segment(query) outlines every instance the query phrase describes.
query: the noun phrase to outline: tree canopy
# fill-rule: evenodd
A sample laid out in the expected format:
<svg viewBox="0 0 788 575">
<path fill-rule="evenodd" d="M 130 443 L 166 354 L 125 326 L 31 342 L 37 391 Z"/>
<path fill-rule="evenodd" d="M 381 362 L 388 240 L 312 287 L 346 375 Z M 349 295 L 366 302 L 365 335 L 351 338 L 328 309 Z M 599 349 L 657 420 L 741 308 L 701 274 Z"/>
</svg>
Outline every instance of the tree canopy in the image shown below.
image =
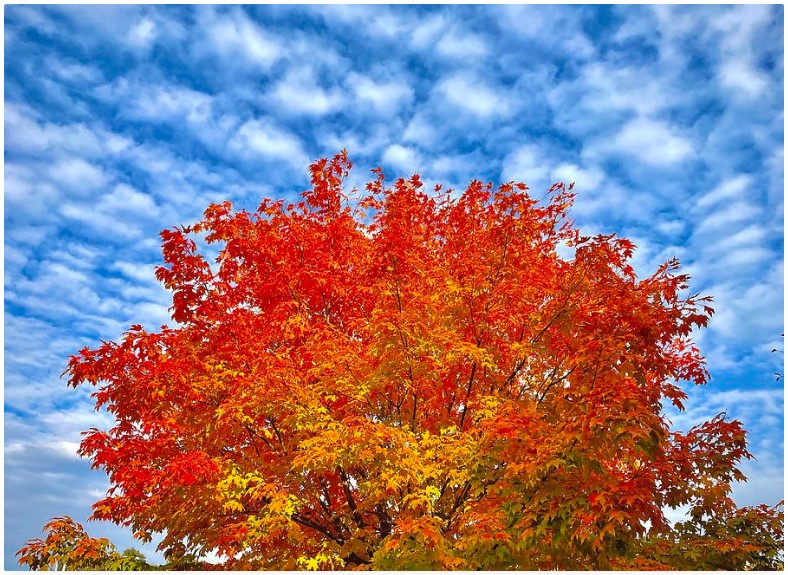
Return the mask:
<svg viewBox="0 0 788 575">
<path fill-rule="evenodd" d="M 142 541 L 162 533 L 161 548 L 177 555 L 217 553 L 227 569 L 443 569 L 782 568 L 782 506 L 738 509 L 730 498 L 731 482 L 745 479 L 737 464 L 749 455 L 743 426 L 721 415 L 686 432 L 673 430 L 662 408 L 668 402 L 681 409 L 687 383 L 705 385 L 708 375 L 703 357 L 690 336 L 711 317 L 710 298 L 692 294 L 676 260 L 668 261 L 646 278 L 638 278 L 631 264 L 634 243 L 614 235 L 583 236 L 567 216 L 574 197 L 572 185 L 555 184 L 541 203 L 521 183 L 487 184 L 473 180 L 464 191 L 426 190 L 418 175 L 387 185 L 380 169 L 362 191 L 344 187 L 351 165 L 345 152 L 311 165 L 311 188 L 297 204 L 265 199 L 254 213 L 234 209 L 229 202 L 208 206 L 201 222 L 162 231 L 164 263 L 155 274 L 171 293 L 173 326 L 150 332 L 135 324 L 119 340 L 81 351 L 67 364 L 69 385 L 93 385 L 96 406 L 115 416 L 114 428 L 86 431 L 79 452 L 108 474 L 111 485 L 107 497 L 94 504 L 93 517 L 131 527 Z M 691 510 L 687 522 L 670 525 L 664 510 L 684 506 Z M 216 250 L 215 261 L 200 252 L 197 242 Z"/>
</svg>

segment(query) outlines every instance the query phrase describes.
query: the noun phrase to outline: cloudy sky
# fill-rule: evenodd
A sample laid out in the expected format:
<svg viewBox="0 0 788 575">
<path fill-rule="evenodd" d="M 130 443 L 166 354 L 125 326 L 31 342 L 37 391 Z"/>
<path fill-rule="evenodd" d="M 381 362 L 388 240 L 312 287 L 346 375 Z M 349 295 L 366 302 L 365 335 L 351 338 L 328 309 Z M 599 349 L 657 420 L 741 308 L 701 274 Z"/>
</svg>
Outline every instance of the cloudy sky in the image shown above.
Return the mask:
<svg viewBox="0 0 788 575">
<path fill-rule="evenodd" d="M 782 370 L 783 324 L 783 6 L 470 7 L 300 6 L 208 7 L 5 6 L 4 339 L 5 568 L 16 568 L 13 553 L 53 515 L 69 514 L 82 523 L 108 486 L 104 476 L 75 455 L 80 430 L 110 423 L 92 410 L 88 389 L 68 390 L 59 377 L 71 352 L 117 337 L 133 322 L 154 329 L 168 321 L 168 293 L 154 281 L 153 266 L 160 261 L 159 230 L 196 221 L 209 202 L 231 198 L 240 207 L 255 208 L 263 196 L 293 198 L 306 187 L 308 162 L 346 147 L 357 166 L 350 180 L 363 185 L 371 168 L 380 164 L 389 177 L 419 172 L 424 180 L 459 187 L 471 178 L 526 181 L 538 193 L 556 180 L 575 181 L 579 196 L 572 214 L 584 233 L 617 232 L 638 244 L 636 269 L 646 276 L 668 257 L 678 256 L 692 276 L 692 289 L 714 296 L 717 314 L 699 338 L 713 377 L 708 387 L 692 389 L 687 411 L 669 415 L 682 429 L 722 411 L 745 421 L 757 460 L 744 465 L 751 482 L 735 487 L 739 504 L 776 503 L 783 494 L 783 387 L 773 374 Z M 129 533 L 111 525 L 90 524 L 89 532 L 110 537 L 122 548 L 136 544 Z"/>
</svg>

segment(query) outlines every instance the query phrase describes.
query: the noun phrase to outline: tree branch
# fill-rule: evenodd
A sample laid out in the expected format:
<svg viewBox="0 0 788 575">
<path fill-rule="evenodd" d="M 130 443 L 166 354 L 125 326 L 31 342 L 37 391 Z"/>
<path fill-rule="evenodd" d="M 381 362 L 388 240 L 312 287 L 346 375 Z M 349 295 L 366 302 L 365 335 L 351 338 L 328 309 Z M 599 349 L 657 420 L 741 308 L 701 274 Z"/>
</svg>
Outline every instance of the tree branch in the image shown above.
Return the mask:
<svg viewBox="0 0 788 575">
<path fill-rule="evenodd" d="M 477 366 L 475 361 L 472 366 L 471 372 L 466 392 L 466 395 L 460 420 L 459 425 L 459 430 L 462 431 L 464 421 L 467 413 L 468 407 L 468 403 L 470 396 L 473 384 Z"/>
<path fill-rule="evenodd" d="M 352 494 L 348 476 L 345 471 L 341 466 L 337 466 L 337 470 L 340 476 L 341 482 L 346 500 L 350 508 L 353 519 L 359 528 L 363 529 L 365 525 Z"/>
<path fill-rule="evenodd" d="M 550 382 L 542 393 L 537 402 L 539 404 L 541 404 L 550 389 L 557 384 L 567 379 L 571 373 L 575 371 L 576 365 L 561 377 Z"/>
<path fill-rule="evenodd" d="M 299 524 L 317 531 L 340 545 L 344 544 L 344 539 L 340 536 L 332 534 L 327 528 L 297 513 L 292 515 L 292 520 Z"/>
<path fill-rule="evenodd" d="M 444 515 L 446 516 L 441 516 L 446 522 L 441 530 L 445 533 L 449 531 L 454 515 L 461 504 L 466 500 L 470 490 L 470 483 L 468 480 L 463 487 L 449 512 Z"/>
</svg>

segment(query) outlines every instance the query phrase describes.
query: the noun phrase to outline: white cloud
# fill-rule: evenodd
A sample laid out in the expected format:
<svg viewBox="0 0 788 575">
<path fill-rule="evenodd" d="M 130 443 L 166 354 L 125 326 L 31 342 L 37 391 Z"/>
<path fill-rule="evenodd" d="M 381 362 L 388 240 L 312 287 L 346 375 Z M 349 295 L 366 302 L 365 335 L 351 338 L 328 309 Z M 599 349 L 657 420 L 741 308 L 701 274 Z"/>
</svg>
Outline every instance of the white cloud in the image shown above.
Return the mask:
<svg viewBox="0 0 788 575">
<path fill-rule="evenodd" d="M 657 167 L 667 167 L 693 157 L 695 150 L 693 143 L 681 133 L 679 128 L 664 121 L 638 117 L 628 122 L 611 138 L 599 138 L 584 149 L 583 153 L 590 158 L 595 158 L 600 155 L 629 156 L 645 164 Z"/>
<path fill-rule="evenodd" d="M 90 274 L 84 271 L 69 269 L 59 262 L 50 260 L 46 260 L 38 265 L 35 274 L 30 277 L 18 278 L 13 287 L 6 295 L 7 299 L 18 304 L 26 305 L 33 302 L 38 303 L 36 298 L 52 297 L 52 294 L 57 294 L 59 305 L 88 305 L 98 302 L 98 297 L 92 284 Z M 50 313 L 55 316 L 59 315 L 62 310 L 53 308 Z"/>
<path fill-rule="evenodd" d="M 441 80 L 434 89 L 440 101 L 445 100 L 454 107 L 479 117 L 487 119 L 497 116 L 503 116 L 509 113 L 511 106 L 507 94 L 501 89 L 492 88 L 484 79 L 466 72 L 457 72 Z"/>
<path fill-rule="evenodd" d="M 104 252 L 99 247 L 71 242 L 51 251 L 50 254 L 51 259 L 61 262 L 70 269 L 85 270 L 91 270 L 95 267 L 97 258 Z"/>
<path fill-rule="evenodd" d="M 603 185 L 596 189 L 586 190 L 579 181 L 576 187 L 577 195 L 570 214 L 582 225 L 583 235 L 589 235 L 588 224 L 596 229 L 596 233 L 616 233 L 626 235 L 632 234 L 621 222 L 625 222 L 631 226 L 639 223 L 653 230 L 664 206 L 654 194 L 623 185 L 612 178 L 608 178 Z M 656 264 L 665 262 L 666 257 Z"/>
<path fill-rule="evenodd" d="M 97 206 L 97 209 L 118 216 L 123 215 L 137 218 L 140 217 L 151 217 L 155 212 L 157 207 L 150 195 L 141 192 L 126 184 L 121 183 L 115 186 L 111 193 L 102 197 Z"/>
<path fill-rule="evenodd" d="M 97 126 L 89 126 L 81 123 L 59 124 L 42 121 L 40 115 L 28 106 L 19 104 L 7 103 L 5 107 L 5 119 L 6 149 L 18 152 L 46 157 L 50 162 L 53 155 L 67 151 L 88 157 L 100 157 L 120 152 L 130 146 L 131 142 L 128 138 L 115 134 Z"/>
<path fill-rule="evenodd" d="M 442 14 L 435 14 L 421 20 L 411 31 L 409 35 L 411 48 L 422 50 L 435 43 L 447 26 L 447 18 Z"/>
<path fill-rule="evenodd" d="M 597 53 L 594 45 L 583 30 L 583 11 L 578 7 L 568 11 L 565 6 L 547 6 L 510 4 L 497 7 L 499 25 L 510 37 L 527 39 L 550 47 L 551 51 L 565 55 L 573 59 L 589 59 Z"/>
<path fill-rule="evenodd" d="M 326 127 L 320 134 L 320 139 L 321 148 L 318 153 L 325 156 L 330 156 L 342 149 L 347 149 L 355 162 L 360 157 L 371 158 L 374 165 L 379 165 L 382 155 L 382 151 L 386 149 L 392 139 L 390 128 L 387 124 L 380 122 L 372 125 L 368 132 L 364 133 L 347 126 Z M 364 178 L 368 172 L 364 172 L 361 166 L 357 165 L 354 171 L 356 175 L 362 174 Z"/>
<path fill-rule="evenodd" d="M 52 182 L 69 189 L 78 194 L 85 194 L 105 186 L 110 179 L 103 169 L 78 157 L 69 157 L 58 160 L 46 170 L 47 174 Z"/>
<path fill-rule="evenodd" d="M 18 225 L 5 231 L 5 238 L 6 242 L 11 242 L 27 250 L 31 250 L 42 243 L 47 236 L 49 230 L 47 226 L 40 224 L 40 221 L 33 225 Z"/>
<path fill-rule="evenodd" d="M 190 123 L 199 124 L 209 121 L 212 111 L 213 98 L 209 95 L 183 86 L 142 82 L 130 82 L 123 77 L 113 85 L 100 88 L 96 91 L 106 99 L 113 101 L 118 107 L 121 114 L 129 118 L 153 122 L 162 122 L 169 123 L 184 119 Z"/>
<path fill-rule="evenodd" d="M 260 198 L 266 187 L 259 182 L 245 180 L 229 163 L 211 163 L 181 156 L 176 148 L 157 143 L 137 145 L 124 154 L 124 159 L 143 175 L 146 186 L 146 192 L 152 196 L 157 205 L 156 218 L 158 229 L 153 231 L 148 239 L 156 246 L 155 231 L 179 223 L 186 223 L 200 218 L 204 209 L 209 202 L 230 199 Z M 225 157 L 232 162 L 254 162 L 262 157 L 252 149 L 240 150 L 245 144 L 242 136 L 232 131 L 234 140 L 225 145 L 221 140 L 213 143 L 216 154 Z M 209 131 L 200 130 L 196 135 L 201 139 L 210 135 Z"/>
<path fill-rule="evenodd" d="M 270 161 L 274 160 L 283 161 L 298 169 L 305 169 L 308 163 L 308 158 L 303 148 L 302 142 L 297 136 L 278 127 L 271 120 L 265 119 L 250 120 L 243 124 L 229 142 L 228 148 L 231 152 L 236 153 L 247 159 L 262 158 Z"/>
<path fill-rule="evenodd" d="M 740 174 L 732 178 L 726 179 L 709 192 L 705 194 L 696 201 L 696 208 L 707 208 L 724 200 L 729 200 L 744 199 L 747 189 L 753 184 L 751 176 Z"/>
<path fill-rule="evenodd" d="M 782 389 L 766 388 L 758 387 L 747 389 L 716 390 L 712 387 L 705 388 L 692 387 L 683 412 L 677 412 L 671 408 L 672 412 L 669 416 L 676 428 L 685 431 L 692 427 L 710 419 L 723 411 L 727 411 L 729 416 L 741 418 L 745 424 L 749 422 L 755 422 L 759 417 L 769 414 L 782 414 L 784 409 L 784 393 Z"/>
<path fill-rule="evenodd" d="M 687 10 L 679 6 L 655 5 L 650 7 L 654 18 L 653 25 L 657 32 L 658 62 L 665 70 L 672 69 L 679 70 L 687 66 L 688 55 L 686 49 L 687 43 L 693 34 L 697 34 L 704 29 L 703 14 L 696 11 Z"/>
<path fill-rule="evenodd" d="M 397 7 L 392 7 L 384 5 L 354 5 L 326 4 L 312 7 L 313 11 L 322 14 L 327 24 L 335 28 L 354 30 L 354 34 L 361 34 L 378 42 L 392 40 L 399 42 L 404 38 L 408 36 L 418 20 L 411 17 Z"/>
<path fill-rule="evenodd" d="M 143 235 L 141 222 L 131 220 L 125 221 L 123 225 L 118 225 L 119 218 L 104 209 L 96 209 L 92 203 L 69 201 L 60 206 L 59 211 L 65 221 L 72 224 L 77 223 L 83 228 L 89 230 L 94 234 L 103 237 L 105 242 L 125 242 L 132 239 L 138 239 Z"/>
<path fill-rule="evenodd" d="M 708 253 L 716 253 L 738 249 L 755 245 L 763 244 L 767 239 L 767 234 L 764 228 L 758 225 L 751 225 L 734 233 L 723 234 L 713 242 L 709 243 L 708 248 Z"/>
<path fill-rule="evenodd" d="M 117 261 L 112 264 L 112 268 L 117 269 L 127 277 L 138 282 L 147 283 L 157 283 L 154 272 L 154 263 L 141 263 L 126 261 Z"/>
<path fill-rule="evenodd" d="M 681 95 L 666 80 L 665 75 L 649 73 L 646 68 L 632 65 L 623 67 L 619 62 L 610 63 L 604 61 L 591 63 L 583 68 L 578 79 L 573 86 L 580 94 L 582 106 L 593 112 L 609 114 L 613 111 L 633 112 L 643 116 L 654 116 L 680 101 Z"/>
<path fill-rule="evenodd" d="M 176 324 L 172 319 L 168 309 L 171 304 L 171 300 L 161 295 L 158 302 L 144 301 L 128 307 L 126 311 L 129 320 L 141 324 L 151 330 L 157 330 L 163 325 L 167 325 L 173 328 Z M 147 294 L 157 293 L 152 291 Z"/>
<path fill-rule="evenodd" d="M 739 505 L 748 506 L 759 505 L 765 503 L 770 506 L 774 505 L 784 499 L 785 488 L 783 466 L 783 461 L 772 456 L 773 452 L 784 452 L 781 441 L 779 446 L 758 448 L 753 449 L 757 462 L 745 461 L 739 466 L 747 478 L 747 482 L 734 484 L 732 491 L 732 497 Z M 769 425 L 776 435 L 783 426 Z"/>
<path fill-rule="evenodd" d="M 660 232 L 669 236 L 675 236 L 681 233 L 685 230 L 687 225 L 686 222 L 680 219 L 673 219 L 669 220 L 661 221 L 655 225 Z"/>
<path fill-rule="evenodd" d="M 461 59 L 464 61 L 482 58 L 488 54 L 488 49 L 484 40 L 479 36 L 456 27 L 441 36 L 435 47 L 438 54 L 450 58 Z"/>
<path fill-rule="evenodd" d="M 758 99 L 769 87 L 769 79 L 766 75 L 759 71 L 756 64 L 748 59 L 743 57 L 729 57 L 721 64 L 719 74 L 722 85 L 733 92 L 734 97 L 740 97 L 750 101 Z"/>
<path fill-rule="evenodd" d="M 706 233 L 722 234 L 726 235 L 730 233 L 731 225 L 753 218 L 759 214 L 759 210 L 753 205 L 747 202 L 739 201 L 735 201 L 708 215 L 702 217 L 700 223 L 695 230 L 695 234 L 700 235 Z"/>
<path fill-rule="evenodd" d="M 61 440 L 52 442 L 51 447 L 55 450 L 61 453 L 63 456 L 72 458 L 79 459 L 77 452 L 79 448 L 79 443 L 75 441 L 70 441 Z"/>
<path fill-rule="evenodd" d="M 756 246 L 754 247 L 745 247 L 732 250 L 723 255 L 720 264 L 726 266 L 737 267 L 741 272 L 745 269 L 752 269 L 753 265 L 759 264 L 773 260 L 775 254 L 772 250 Z"/>
<path fill-rule="evenodd" d="M 148 18 L 143 18 L 131 28 L 127 37 L 127 43 L 136 48 L 149 48 L 156 38 L 156 23 L 152 20 Z"/>
<path fill-rule="evenodd" d="M 596 189 L 604 180 L 605 175 L 601 170 L 594 166 L 586 168 L 582 168 L 575 164 L 567 163 L 557 166 L 552 172 L 551 178 L 556 181 L 562 181 L 567 184 L 572 182 L 576 183 L 577 189 L 583 191 Z"/>
<path fill-rule="evenodd" d="M 388 147 L 383 155 L 383 162 L 394 167 L 401 172 L 397 177 L 406 177 L 419 171 L 421 167 L 421 160 L 419 152 L 414 148 L 402 146 L 403 145 L 395 144 Z"/>
<path fill-rule="evenodd" d="M 725 49 L 732 51 L 753 49 L 753 40 L 757 40 L 757 34 L 774 18 L 774 13 L 771 7 L 767 5 L 740 5 L 730 7 L 711 20 L 711 27 L 721 34 L 721 40 Z"/>
<path fill-rule="evenodd" d="M 68 393 L 64 383 L 58 380 L 57 376 L 65 366 L 68 356 L 78 350 L 84 343 L 77 335 L 60 332 L 51 322 L 31 317 L 20 317 L 7 312 L 3 322 L 6 338 L 4 343 L 5 365 L 5 380 L 4 395 L 6 403 L 16 409 L 35 413 L 42 416 L 52 412 L 55 403 Z M 62 286 L 48 284 L 50 288 L 48 295 L 51 303 L 53 294 L 61 295 L 64 290 Z M 6 293 L 7 301 L 14 301 Z M 8 291 L 13 295 L 14 286 Z M 68 282 L 67 278 L 61 276 L 62 280 Z"/>
<path fill-rule="evenodd" d="M 34 119 L 36 113 L 27 106 L 10 103 L 6 103 L 4 110 L 4 118 L 6 145 L 17 151 L 39 151 L 47 146 L 49 138 Z"/>
<path fill-rule="evenodd" d="M 37 220 L 37 224 L 41 224 L 42 220 L 47 219 L 47 210 L 60 196 L 60 190 L 40 177 L 39 165 L 22 164 L 14 162 L 6 162 L 4 178 L 4 198 L 6 209 L 13 209 L 16 217 L 25 216 L 31 220 Z M 6 238 L 23 239 L 18 234 L 22 231 L 24 238 L 30 239 L 34 236 L 25 233 L 25 228 L 14 227 L 16 228 L 6 230 Z M 33 235 L 38 236 L 39 231 Z"/>
<path fill-rule="evenodd" d="M 318 84 L 313 70 L 307 66 L 288 70 L 284 78 L 275 84 L 269 96 L 272 103 L 278 109 L 289 113 L 319 116 L 333 112 L 343 107 L 344 103 L 344 98 L 341 90 L 335 87 L 329 90 L 325 89 Z"/>
<path fill-rule="evenodd" d="M 453 155 L 442 155 L 435 158 L 432 162 L 429 168 L 429 174 L 433 176 L 443 177 L 447 177 L 455 179 L 468 179 L 479 176 L 475 171 L 480 159 L 477 154 L 455 154 Z"/>
<path fill-rule="evenodd" d="M 61 381 L 56 386 L 62 396 L 79 395 L 82 400 L 68 407 L 61 407 L 61 416 L 56 418 L 48 417 L 46 421 L 40 418 L 30 419 L 7 413 L 5 419 L 6 446 L 5 453 L 5 483 L 7 495 L 5 505 L 6 518 L 12 519 L 13 531 L 7 530 L 6 548 L 12 551 L 6 554 L 6 570 L 16 565 L 15 558 L 9 557 L 26 539 L 41 536 L 40 528 L 51 516 L 68 514 L 86 527 L 91 536 L 108 538 L 121 549 L 128 547 L 142 548 L 148 557 L 155 562 L 164 563 L 161 554 L 155 551 L 156 541 L 151 544 L 143 544 L 132 539 L 131 532 L 107 522 L 87 523 L 91 503 L 105 495 L 109 483 L 104 473 L 89 470 L 89 462 L 77 457 L 75 453 L 82 430 L 92 427 L 107 429 L 113 421 L 103 412 L 96 413 L 83 392 L 67 391 Z"/>
<path fill-rule="evenodd" d="M 56 76 L 60 79 L 69 82 L 78 83 L 84 85 L 94 84 L 102 80 L 103 75 L 100 69 L 92 65 L 85 64 L 71 59 L 63 58 L 57 58 L 53 56 L 49 56 L 45 60 L 48 69 Z"/>
<path fill-rule="evenodd" d="M 732 6 L 711 22 L 711 28 L 720 35 L 721 53 L 718 72 L 721 85 L 730 91 L 732 97 L 751 103 L 764 96 L 769 88 L 769 78 L 759 67 L 757 61 L 756 48 L 763 40 L 763 32 L 773 16 L 770 6 L 747 5 L 749 6 Z"/>
<path fill-rule="evenodd" d="M 347 76 L 346 82 L 357 98 L 361 106 L 371 106 L 375 112 L 382 113 L 388 115 L 396 113 L 403 107 L 410 104 L 414 96 L 413 89 L 408 85 L 407 78 L 402 77 L 380 81 L 358 73 L 352 72 Z"/>
<path fill-rule="evenodd" d="M 205 53 L 206 51 L 220 57 L 225 65 L 232 67 L 240 63 L 250 64 L 266 71 L 285 54 L 285 50 L 277 39 L 249 18 L 241 7 L 233 7 L 225 11 L 212 6 L 201 6 L 197 12 L 197 27 L 204 35 L 204 40 L 195 43 L 195 50 Z"/>
<path fill-rule="evenodd" d="M 615 15 L 621 19 L 621 23 L 613 36 L 614 43 L 621 43 L 631 39 L 650 40 L 650 38 L 655 32 L 653 23 L 645 15 L 642 8 L 634 8 L 631 6 L 623 6 L 619 5 L 614 7 Z"/>
<path fill-rule="evenodd" d="M 79 34 L 79 42 L 84 46 L 101 50 L 117 50 L 127 57 L 129 51 L 145 53 L 156 39 L 156 26 L 151 16 L 152 10 L 146 7 L 126 5 L 56 5 L 51 8 L 57 15 L 60 35 L 66 29 L 76 30 Z"/>
<path fill-rule="evenodd" d="M 550 183 L 548 183 L 551 166 L 549 162 L 543 155 L 539 146 L 530 144 L 520 146 L 505 157 L 502 168 L 501 181 L 517 181 L 526 183 L 532 190 L 541 191 L 549 187 Z"/>
<path fill-rule="evenodd" d="M 684 6 L 663 4 L 651 6 L 656 32 L 659 64 L 667 68 L 680 69 L 692 66 L 692 55 L 697 52 L 686 49 L 691 45 L 702 50 L 709 59 L 710 68 L 723 66 L 728 57 L 738 58 L 742 56 L 749 60 L 755 46 L 769 46 L 761 44 L 764 28 L 773 16 L 769 6 L 744 5 L 740 6 Z"/>
<path fill-rule="evenodd" d="M 722 264 L 715 277 L 718 282 L 708 286 L 704 291 L 712 295 L 715 301 L 714 307 L 716 312 L 709 325 L 709 332 L 721 337 L 732 346 L 740 346 L 741 353 L 749 353 L 762 339 L 770 339 L 785 330 L 782 323 L 784 304 L 783 263 L 779 260 L 775 262 L 772 256 L 772 264 L 759 273 L 757 283 L 743 282 L 736 272 L 736 268 Z"/>
<path fill-rule="evenodd" d="M 456 156 L 440 156 L 433 161 L 430 167 L 430 174 L 435 176 L 440 175 L 453 175 L 457 172 L 462 171 L 465 166 L 465 162 L 464 158 Z"/>
<path fill-rule="evenodd" d="M 412 23 L 406 19 L 399 16 L 394 10 L 388 9 L 382 9 L 377 6 L 365 16 L 361 18 L 360 25 L 365 31 L 367 35 L 373 38 L 385 38 L 390 39 L 399 38 L 408 33 Z"/>
<path fill-rule="evenodd" d="M 426 147 L 434 143 L 438 137 L 438 130 L 423 112 L 416 112 L 409 121 L 405 129 L 402 137 L 405 142 L 417 142 Z"/>
<path fill-rule="evenodd" d="M 689 140 L 677 133 L 678 131 L 666 123 L 640 118 L 629 123 L 615 136 L 615 143 L 619 150 L 633 155 L 645 163 L 659 166 L 667 165 L 684 160 L 692 154 L 694 150 L 692 144 Z"/>
</svg>

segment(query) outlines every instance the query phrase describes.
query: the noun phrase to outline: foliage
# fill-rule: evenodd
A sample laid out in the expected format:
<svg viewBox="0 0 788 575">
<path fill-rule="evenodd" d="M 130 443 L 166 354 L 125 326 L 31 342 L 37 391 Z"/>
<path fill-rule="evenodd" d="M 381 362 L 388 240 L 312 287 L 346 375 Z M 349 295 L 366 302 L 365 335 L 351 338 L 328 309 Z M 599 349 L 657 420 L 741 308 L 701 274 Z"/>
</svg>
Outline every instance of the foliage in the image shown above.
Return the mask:
<svg viewBox="0 0 788 575">
<path fill-rule="evenodd" d="M 634 244 L 614 235 L 582 236 L 566 216 L 573 199 L 572 186 L 554 185 L 543 204 L 530 197 L 524 184 L 487 185 L 473 180 L 463 193 L 439 189 L 427 194 L 418 175 L 386 188 L 381 170 L 363 191 L 342 188 L 351 165 L 345 153 L 311 165 L 311 188 L 300 203 L 264 200 L 256 212 L 234 211 L 229 202 L 209 206 L 199 223 L 162 232 L 164 264 L 155 274 L 172 293 L 172 318 L 180 325 L 150 332 L 135 324 L 121 339 L 71 357 L 67 371 L 70 385 L 93 384 L 96 406 L 117 418 L 113 429 L 86 431 L 80 453 L 108 473 L 112 486 L 107 497 L 94 505 L 94 517 L 132 527 L 142 541 L 163 532 L 162 549 L 184 556 L 217 552 L 228 569 L 575 569 L 776 566 L 775 544 L 783 545 L 778 508 L 735 509 L 729 498 L 731 481 L 745 479 L 736 466 L 748 453 L 742 424 L 720 416 L 685 433 L 672 431 L 661 409 L 664 401 L 682 408 L 682 380 L 704 385 L 708 376 L 702 356 L 690 337 L 712 314 L 708 298 L 686 293 L 688 278 L 673 259 L 642 280 L 631 267 Z M 671 528 L 662 510 L 688 505 L 694 509 L 692 521 Z M 198 251 L 196 239 L 220 249 L 214 264 Z"/>
<path fill-rule="evenodd" d="M 90 538 L 81 526 L 68 516 L 54 518 L 44 526 L 44 531 L 48 533 L 45 540 L 37 539 L 28 541 L 17 553 L 20 558 L 19 562 L 33 570 L 79 570 L 83 571 L 102 570 L 124 571 L 143 570 L 149 567 L 143 555 L 138 551 L 131 549 L 118 553 L 114 545 L 106 538 Z"/>
<path fill-rule="evenodd" d="M 119 553 L 114 545 L 105 538 L 95 538 L 89 537 L 82 526 L 69 516 L 55 517 L 42 529 L 47 533 L 46 540 L 36 539 L 30 540 L 17 553 L 19 563 L 33 570 L 105 571 L 198 570 L 211 570 L 213 566 L 194 557 L 168 553 L 166 565 L 156 566 L 148 563 L 143 553 L 131 547 Z"/>
<path fill-rule="evenodd" d="M 690 519 L 677 523 L 674 530 L 651 538 L 643 547 L 647 554 L 658 559 L 660 564 L 683 570 L 783 570 L 783 516 L 777 505 L 771 509 L 765 505 L 738 509 L 730 499 L 725 498 L 710 509 L 693 508 L 690 513 Z"/>
</svg>

